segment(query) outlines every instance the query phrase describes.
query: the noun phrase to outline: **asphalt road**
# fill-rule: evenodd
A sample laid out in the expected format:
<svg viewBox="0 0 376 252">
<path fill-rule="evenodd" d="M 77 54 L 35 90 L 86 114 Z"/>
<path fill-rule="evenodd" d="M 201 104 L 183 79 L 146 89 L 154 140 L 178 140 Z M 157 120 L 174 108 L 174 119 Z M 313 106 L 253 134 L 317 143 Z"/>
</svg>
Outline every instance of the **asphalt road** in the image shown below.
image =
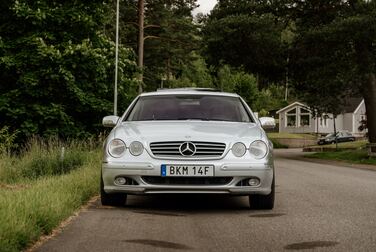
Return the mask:
<svg viewBox="0 0 376 252">
<path fill-rule="evenodd" d="M 104 208 L 97 202 L 65 228 L 63 232 L 45 243 L 36 251 L 170 251 L 177 250 L 208 251 L 281 251 L 285 250 L 346 251 L 376 251 L 376 171 L 313 163 L 288 159 L 289 153 L 277 151 L 276 166 L 277 180 L 275 209 L 271 211 L 257 211 L 248 209 L 247 197 L 233 197 L 222 195 L 184 195 L 162 196 L 130 196 L 126 208 Z"/>
</svg>

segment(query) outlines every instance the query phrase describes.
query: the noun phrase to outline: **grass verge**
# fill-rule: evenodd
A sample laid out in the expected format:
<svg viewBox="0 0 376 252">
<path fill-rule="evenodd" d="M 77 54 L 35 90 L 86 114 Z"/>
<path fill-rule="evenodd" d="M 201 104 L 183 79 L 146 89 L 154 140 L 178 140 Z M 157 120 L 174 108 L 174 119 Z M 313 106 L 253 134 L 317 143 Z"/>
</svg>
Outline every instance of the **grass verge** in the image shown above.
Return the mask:
<svg viewBox="0 0 376 252">
<path fill-rule="evenodd" d="M 283 133 L 267 133 L 267 134 L 269 138 L 273 143 L 274 148 L 277 149 L 287 148 L 290 147 L 284 144 L 280 143 L 279 139 L 305 139 L 310 140 L 318 138 L 315 135 L 311 134 L 301 134 Z"/>
<path fill-rule="evenodd" d="M 271 140 L 273 144 L 273 148 L 276 149 L 281 149 L 288 148 L 288 146 L 280 143 L 277 139 L 270 138 L 270 140 Z"/>
<path fill-rule="evenodd" d="M 98 184 L 100 172 L 100 166 L 101 154 L 99 150 L 91 151 L 87 151 L 83 155 L 77 154 L 80 150 L 76 149 L 65 165 L 58 161 L 54 151 L 50 152 L 50 156 L 41 157 L 36 152 L 30 152 L 18 160 L 14 158 L 8 157 L 1 158 L 2 182 L 0 179 L 0 251 L 21 251 L 34 242 L 42 235 L 48 234 L 64 220 L 70 216 L 93 196 L 98 193 Z M 30 175 L 29 172 L 39 168 L 41 172 L 36 176 Z M 65 170 L 56 173 L 51 171 L 62 169 L 62 166 Z M 25 172 L 16 171 L 15 167 L 20 169 Z M 8 168 L 4 167 L 8 161 Z M 4 182 L 10 182 L 13 184 L 7 184 Z M 26 167 L 21 167 L 23 163 Z M 36 155 L 29 156 L 32 153 Z"/>
<path fill-rule="evenodd" d="M 43 140 L 34 138 L 30 140 L 30 141 L 20 155 L 16 156 L 12 156 L 7 154 L 0 155 L 0 183 L 18 183 L 22 181 L 26 182 L 35 180 L 42 177 L 48 176 L 65 174 L 84 164 L 84 161 L 88 159 L 89 151 L 87 150 L 95 148 L 93 143 L 87 142 L 69 141 L 71 142 L 61 142 L 55 139 Z"/>
<path fill-rule="evenodd" d="M 284 138 L 295 139 L 317 139 L 317 136 L 313 134 L 302 134 L 284 133 L 267 133 L 268 137 L 274 139 Z"/>
<path fill-rule="evenodd" d="M 368 155 L 367 150 L 361 149 L 363 150 L 351 150 L 332 152 L 323 152 L 305 155 L 305 157 L 310 158 L 324 159 L 328 160 L 343 161 L 348 163 L 359 164 L 365 164 L 376 165 L 376 158 L 368 157 Z"/>
<path fill-rule="evenodd" d="M 338 143 L 338 149 L 358 149 L 365 148 L 368 142 L 367 140 L 359 140 L 361 141 L 348 142 Z M 309 146 L 312 148 L 318 148 L 333 149 L 333 152 L 336 148 L 336 144 L 328 144 L 326 145 L 321 145 Z"/>
</svg>

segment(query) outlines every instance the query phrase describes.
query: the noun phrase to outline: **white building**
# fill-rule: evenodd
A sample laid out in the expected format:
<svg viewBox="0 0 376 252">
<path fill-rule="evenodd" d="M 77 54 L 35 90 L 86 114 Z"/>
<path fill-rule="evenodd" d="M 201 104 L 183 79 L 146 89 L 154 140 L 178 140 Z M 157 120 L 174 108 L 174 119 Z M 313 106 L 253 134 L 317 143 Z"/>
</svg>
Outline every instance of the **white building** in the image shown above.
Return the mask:
<svg viewBox="0 0 376 252">
<path fill-rule="evenodd" d="M 333 118 L 333 114 L 328 114 L 319 118 L 314 118 L 309 107 L 302 103 L 298 102 L 295 102 L 277 111 L 279 115 L 279 132 L 296 133 L 330 133 L 334 131 Z M 366 119 L 366 112 L 364 100 L 361 98 L 350 98 L 347 103 L 342 114 L 336 116 L 336 125 L 337 131 L 347 131 L 355 135 L 362 135 L 366 132 L 358 130 L 361 123 L 361 121 Z"/>
</svg>

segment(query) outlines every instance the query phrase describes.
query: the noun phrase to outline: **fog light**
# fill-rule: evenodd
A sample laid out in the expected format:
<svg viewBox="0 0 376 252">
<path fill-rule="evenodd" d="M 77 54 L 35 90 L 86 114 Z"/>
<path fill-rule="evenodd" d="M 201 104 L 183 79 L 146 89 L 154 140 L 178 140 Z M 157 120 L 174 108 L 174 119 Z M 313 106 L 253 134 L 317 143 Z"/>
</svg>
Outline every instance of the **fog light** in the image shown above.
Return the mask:
<svg viewBox="0 0 376 252">
<path fill-rule="evenodd" d="M 251 178 L 248 180 L 248 184 L 251 186 L 258 186 L 260 184 L 260 180 L 257 178 Z"/>
<path fill-rule="evenodd" d="M 123 177 L 117 177 L 115 180 L 115 184 L 120 185 L 125 185 L 127 183 L 127 179 Z"/>
</svg>

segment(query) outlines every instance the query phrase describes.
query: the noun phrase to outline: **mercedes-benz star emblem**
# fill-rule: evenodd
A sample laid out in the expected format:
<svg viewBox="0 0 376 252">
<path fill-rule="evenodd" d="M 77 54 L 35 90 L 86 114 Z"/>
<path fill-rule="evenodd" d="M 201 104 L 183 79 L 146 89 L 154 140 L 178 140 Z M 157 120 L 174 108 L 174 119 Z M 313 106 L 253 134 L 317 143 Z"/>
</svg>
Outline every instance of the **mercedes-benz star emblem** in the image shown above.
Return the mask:
<svg viewBox="0 0 376 252">
<path fill-rule="evenodd" d="M 179 150 L 182 156 L 193 156 L 196 152 L 196 146 L 191 142 L 185 142 L 180 145 Z"/>
</svg>

